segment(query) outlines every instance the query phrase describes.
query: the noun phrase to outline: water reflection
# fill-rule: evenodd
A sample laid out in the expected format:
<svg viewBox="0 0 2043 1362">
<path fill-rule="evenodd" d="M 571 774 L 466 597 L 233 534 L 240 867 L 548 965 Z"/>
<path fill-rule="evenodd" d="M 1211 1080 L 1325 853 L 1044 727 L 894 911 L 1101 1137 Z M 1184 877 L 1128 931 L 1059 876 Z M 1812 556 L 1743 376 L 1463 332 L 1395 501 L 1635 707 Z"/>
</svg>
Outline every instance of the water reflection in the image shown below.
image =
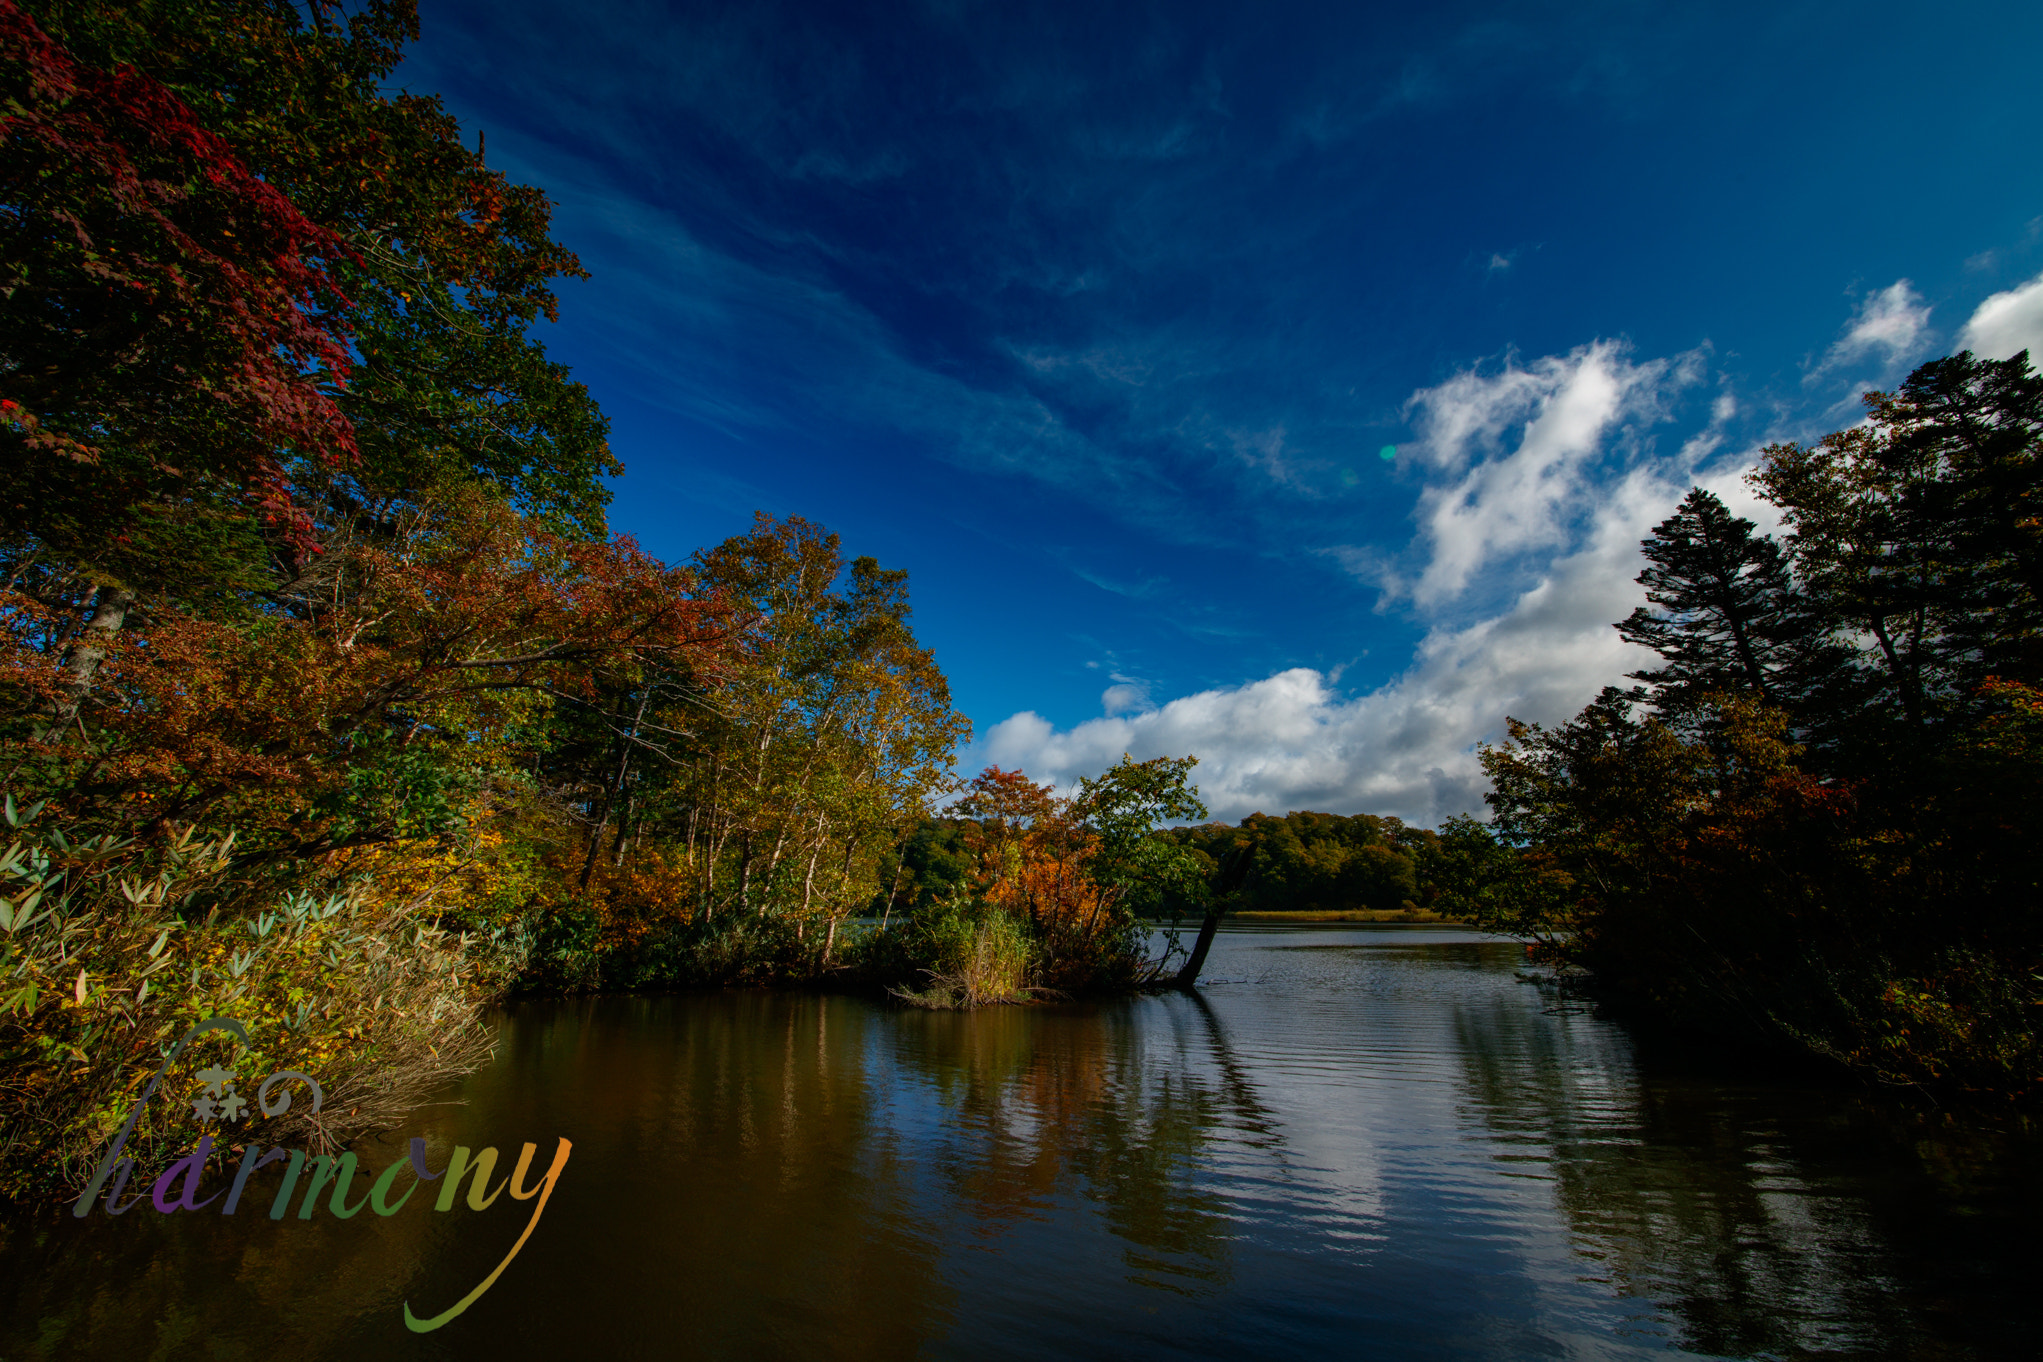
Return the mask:
<svg viewBox="0 0 2043 1362">
<path fill-rule="evenodd" d="M 1153 1002 L 1113 1006 L 1010 1009 L 971 1016 L 946 1013 L 905 1015 L 898 1020 L 898 1055 L 906 1070 L 924 1079 L 945 1112 L 949 1130 L 939 1162 L 942 1178 L 960 1207 L 976 1219 L 981 1240 L 995 1241 L 1012 1221 L 1053 1219 L 1062 1195 L 1073 1191 L 1095 1207 L 1105 1229 L 1125 1242 L 1122 1257 L 1133 1284 L 1201 1294 L 1227 1282 L 1231 1217 L 1226 1199 L 1202 1177 L 1216 1131 L 1248 1131 L 1273 1148 L 1269 1121 L 1212 1011 L 1195 1002 L 1195 1026 L 1161 1026 Z"/>
<path fill-rule="evenodd" d="M 1501 996 L 1456 1010 L 1473 1111 L 1501 1138 L 1500 1160 L 1526 1159 L 1546 1167 L 1590 1280 L 1643 1303 L 1678 1345 L 1711 1355 L 1896 1357 L 2034 1356 L 2030 1294 L 2039 1262 L 2033 1234 L 2035 1135 L 2024 1123 L 1915 1114 L 1852 1090 L 1739 1074 L 1722 1062 L 1698 1071 L 1695 1056 L 1660 1056 L 1640 1064 L 1614 1029 L 1571 1010 L 1535 1012 Z"/>
<path fill-rule="evenodd" d="M 1623 1031 L 1591 1015 L 1552 1010 L 1516 977 L 1512 948 L 1449 933 L 1322 931 L 1223 936 L 1205 997 L 940 1014 L 897 1011 L 854 999 L 742 993 L 519 1006 L 505 1015 L 497 1061 L 404 1132 L 427 1135 L 437 1167 L 451 1146 L 574 1140 L 575 1154 L 533 1240 L 489 1297 L 438 1335 L 406 1335 L 398 1308 L 443 1309 L 497 1264 L 525 1215 L 409 1208 L 387 1220 L 194 1215 L 16 1221 L 0 1241 L 0 1357 L 805 1357 L 1625 1357 L 1683 1349 L 1716 1355 L 1969 1358 L 2031 1355 L 2039 1141 L 2024 1128 L 1903 1118 L 1854 1096 L 1640 1060 Z M 364 1150 L 378 1168 L 402 1147 Z"/>
</svg>

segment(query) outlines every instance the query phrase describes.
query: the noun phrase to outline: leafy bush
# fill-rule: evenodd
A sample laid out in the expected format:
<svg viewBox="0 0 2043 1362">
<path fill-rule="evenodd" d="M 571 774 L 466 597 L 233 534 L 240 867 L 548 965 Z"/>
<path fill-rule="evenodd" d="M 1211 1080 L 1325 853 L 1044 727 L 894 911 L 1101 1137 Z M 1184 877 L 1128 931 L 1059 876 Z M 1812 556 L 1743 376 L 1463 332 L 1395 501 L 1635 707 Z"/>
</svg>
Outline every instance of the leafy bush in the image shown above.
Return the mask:
<svg viewBox="0 0 2043 1362">
<path fill-rule="evenodd" d="M 927 1008 L 948 1009 L 1024 1001 L 1034 990 L 1029 980 L 1041 953 L 1026 921 L 998 907 L 957 895 L 910 916 L 900 933 L 874 933 L 860 941 L 875 943 L 869 949 L 891 948 L 893 973 L 923 983 L 920 988 L 898 983 L 888 991 L 906 1003 Z"/>
<path fill-rule="evenodd" d="M 0 1195 L 19 1200 L 83 1182 L 174 1041 L 199 1019 L 230 1016 L 247 1026 L 251 1044 L 235 1066 L 245 1081 L 286 1069 L 312 1074 L 325 1089 L 325 1105 L 315 1116 L 304 1103 L 244 1131 L 267 1142 L 305 1141 L 326 1149 L 395 1120 L 429 1093 L 481 1061 L 489 1047 L 465 941 L 440 931 L 409 906 L 377 899 L 364 881 L 324 896 L 301 892 L 256 908 L 240 903 L 231 871 L 234 839 L 185 830 L 158 847 L 110 835 L 77 837 L 39 820 L 40 807 L 18 812 L 10 797 L 3 808 L 12 840 L 0 857 Z M 128 1141 L 127 1151 L 146 1167 L 191 1137 L 177 1100 L 189 1101 L 197 1068 L 231 1059 L 218 1039 L 194 1044 L 173 1069 Z"/>
</svg>

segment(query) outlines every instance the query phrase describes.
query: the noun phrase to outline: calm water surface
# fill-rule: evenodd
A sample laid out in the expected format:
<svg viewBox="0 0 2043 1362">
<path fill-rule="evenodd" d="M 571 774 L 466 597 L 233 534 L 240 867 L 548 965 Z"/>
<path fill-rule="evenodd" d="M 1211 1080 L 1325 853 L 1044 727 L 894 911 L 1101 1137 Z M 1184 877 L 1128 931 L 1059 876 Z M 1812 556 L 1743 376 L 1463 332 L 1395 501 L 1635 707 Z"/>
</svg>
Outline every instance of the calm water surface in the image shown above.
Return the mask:
<svg viewBox="0 0 2043 1362">
<path fill-rule="evenodd" d="M 497 1060 L 399 1135 L 426 1134 L 438 1168 L 452 1145 L 575 1142 L 571 1160 L 530 1241 L 488 1295 L 437 1334 L 407 1334 L 401 1304 L 428 1315 L 457 1300 L 496 1265 L 530 1217 L 530 1201 L 436 1214 L 423 1196 L 391 1218 L 267 1220 L 269 1179 L 232 1220 L 208 1213 L 14 1223 L 0 1240 L 0 1358 L 1263 1358 L 1621 1358 L 1673 1352 L 1742 1357 L 1972 1358 L 2037 1356 L 2043 1139 L 1983 1121 L 1909 1117 L 1845 1091 L 1814 1091 L 1775 1079 L 1671 1070 L 1638 1054 L 1624 1032 L 1520 980 L 1517 948 L 1454 931 L 1346 928 L 1232 931 L 1217 943 L 1203 996 L 950 1014 L 905 1013 L 853 999 L 740 993 L 523 1005 L 505 1015 Z M 363 1150 L 372 1169 L 401 1153 L 402 1141 Z"/>
</svg>

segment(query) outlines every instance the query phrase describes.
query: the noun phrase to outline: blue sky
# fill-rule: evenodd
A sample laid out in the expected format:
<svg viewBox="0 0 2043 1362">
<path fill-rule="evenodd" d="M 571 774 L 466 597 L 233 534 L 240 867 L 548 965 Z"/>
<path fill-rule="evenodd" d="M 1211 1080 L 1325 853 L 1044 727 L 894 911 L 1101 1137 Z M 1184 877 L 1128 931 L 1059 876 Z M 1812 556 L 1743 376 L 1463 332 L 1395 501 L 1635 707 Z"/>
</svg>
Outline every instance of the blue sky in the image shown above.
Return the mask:
<svg viewBox="0 0 2043 1362">
<path fill-rule="evenodd" d="M 1849 424 L 1857 392 L 1955 347 L 2043 350 L 2043 5 L 1712 5 L 682 4 L 541 5 L 423 0 L 423 34 L 398 83 L 441 95 L 499 165 L 557 200 L 557 230 L 595 276 L 568 288 L 546 343 L 602 401 L 625 465 L 611 521 L 670 560 L 747 528 L 754 509 L 815 519 L 910 578 L 919 635 L 934 648 L 979 736 L 967 756 L 1067 782 L 1119 756 L 1195 753 L 1216 815 L 1313 808 L 1437 819 L 1480 806 L 1472 747 L 1504 718 L 1561 719 L 1636 662 L 1608 626 L 1635 603 L 1636 541 L 1697 480 L 1745 506 L 1740 477 L 1761 444 Z"/>
</svg>

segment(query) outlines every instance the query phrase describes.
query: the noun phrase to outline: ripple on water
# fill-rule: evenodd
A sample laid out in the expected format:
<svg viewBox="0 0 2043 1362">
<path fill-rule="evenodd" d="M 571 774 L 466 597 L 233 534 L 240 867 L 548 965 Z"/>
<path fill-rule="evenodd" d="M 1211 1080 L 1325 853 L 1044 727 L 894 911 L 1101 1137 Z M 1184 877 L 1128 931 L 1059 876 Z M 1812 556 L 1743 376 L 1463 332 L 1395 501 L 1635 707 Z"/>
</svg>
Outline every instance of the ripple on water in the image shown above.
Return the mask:
<svg viewBox="0 0 2043 1362">
<path fill-rule="evenodd" d="M 947 1014 L 906 1013 L 847 998 L 730 993 L 521 1006 L 507 1013 L 498 1060 L 418 1122 L 435 1147 L 570 1136 L 575 1157 L 535 1236 L 497 1288 L 422 1354 L 453 1357 L 659 1356 L 737 1358 L 1645 1357 L 1677 1349 L 1718 1356 L 2027 1357 L 2034 1332 L 2038 1147 L 2021 1133 L 1912 1122 L 1852 1096 L 1652 1068 L 1614 1024 L 1549 1002 L 1521 980 L 1518 948 L 1456 931 L 1343 929 L 1224 931 L 1202 996 Z M 465 1290 L 502 1256 L 491 1214 L 309 1224 L 151 1216 L 8 1233 L 0 1277 L 0 1358 L 174 1356 L 193 1338 L 213 1357 L 421 1356 L 398 1322 L 397 1302 Z"/>
</svg>

